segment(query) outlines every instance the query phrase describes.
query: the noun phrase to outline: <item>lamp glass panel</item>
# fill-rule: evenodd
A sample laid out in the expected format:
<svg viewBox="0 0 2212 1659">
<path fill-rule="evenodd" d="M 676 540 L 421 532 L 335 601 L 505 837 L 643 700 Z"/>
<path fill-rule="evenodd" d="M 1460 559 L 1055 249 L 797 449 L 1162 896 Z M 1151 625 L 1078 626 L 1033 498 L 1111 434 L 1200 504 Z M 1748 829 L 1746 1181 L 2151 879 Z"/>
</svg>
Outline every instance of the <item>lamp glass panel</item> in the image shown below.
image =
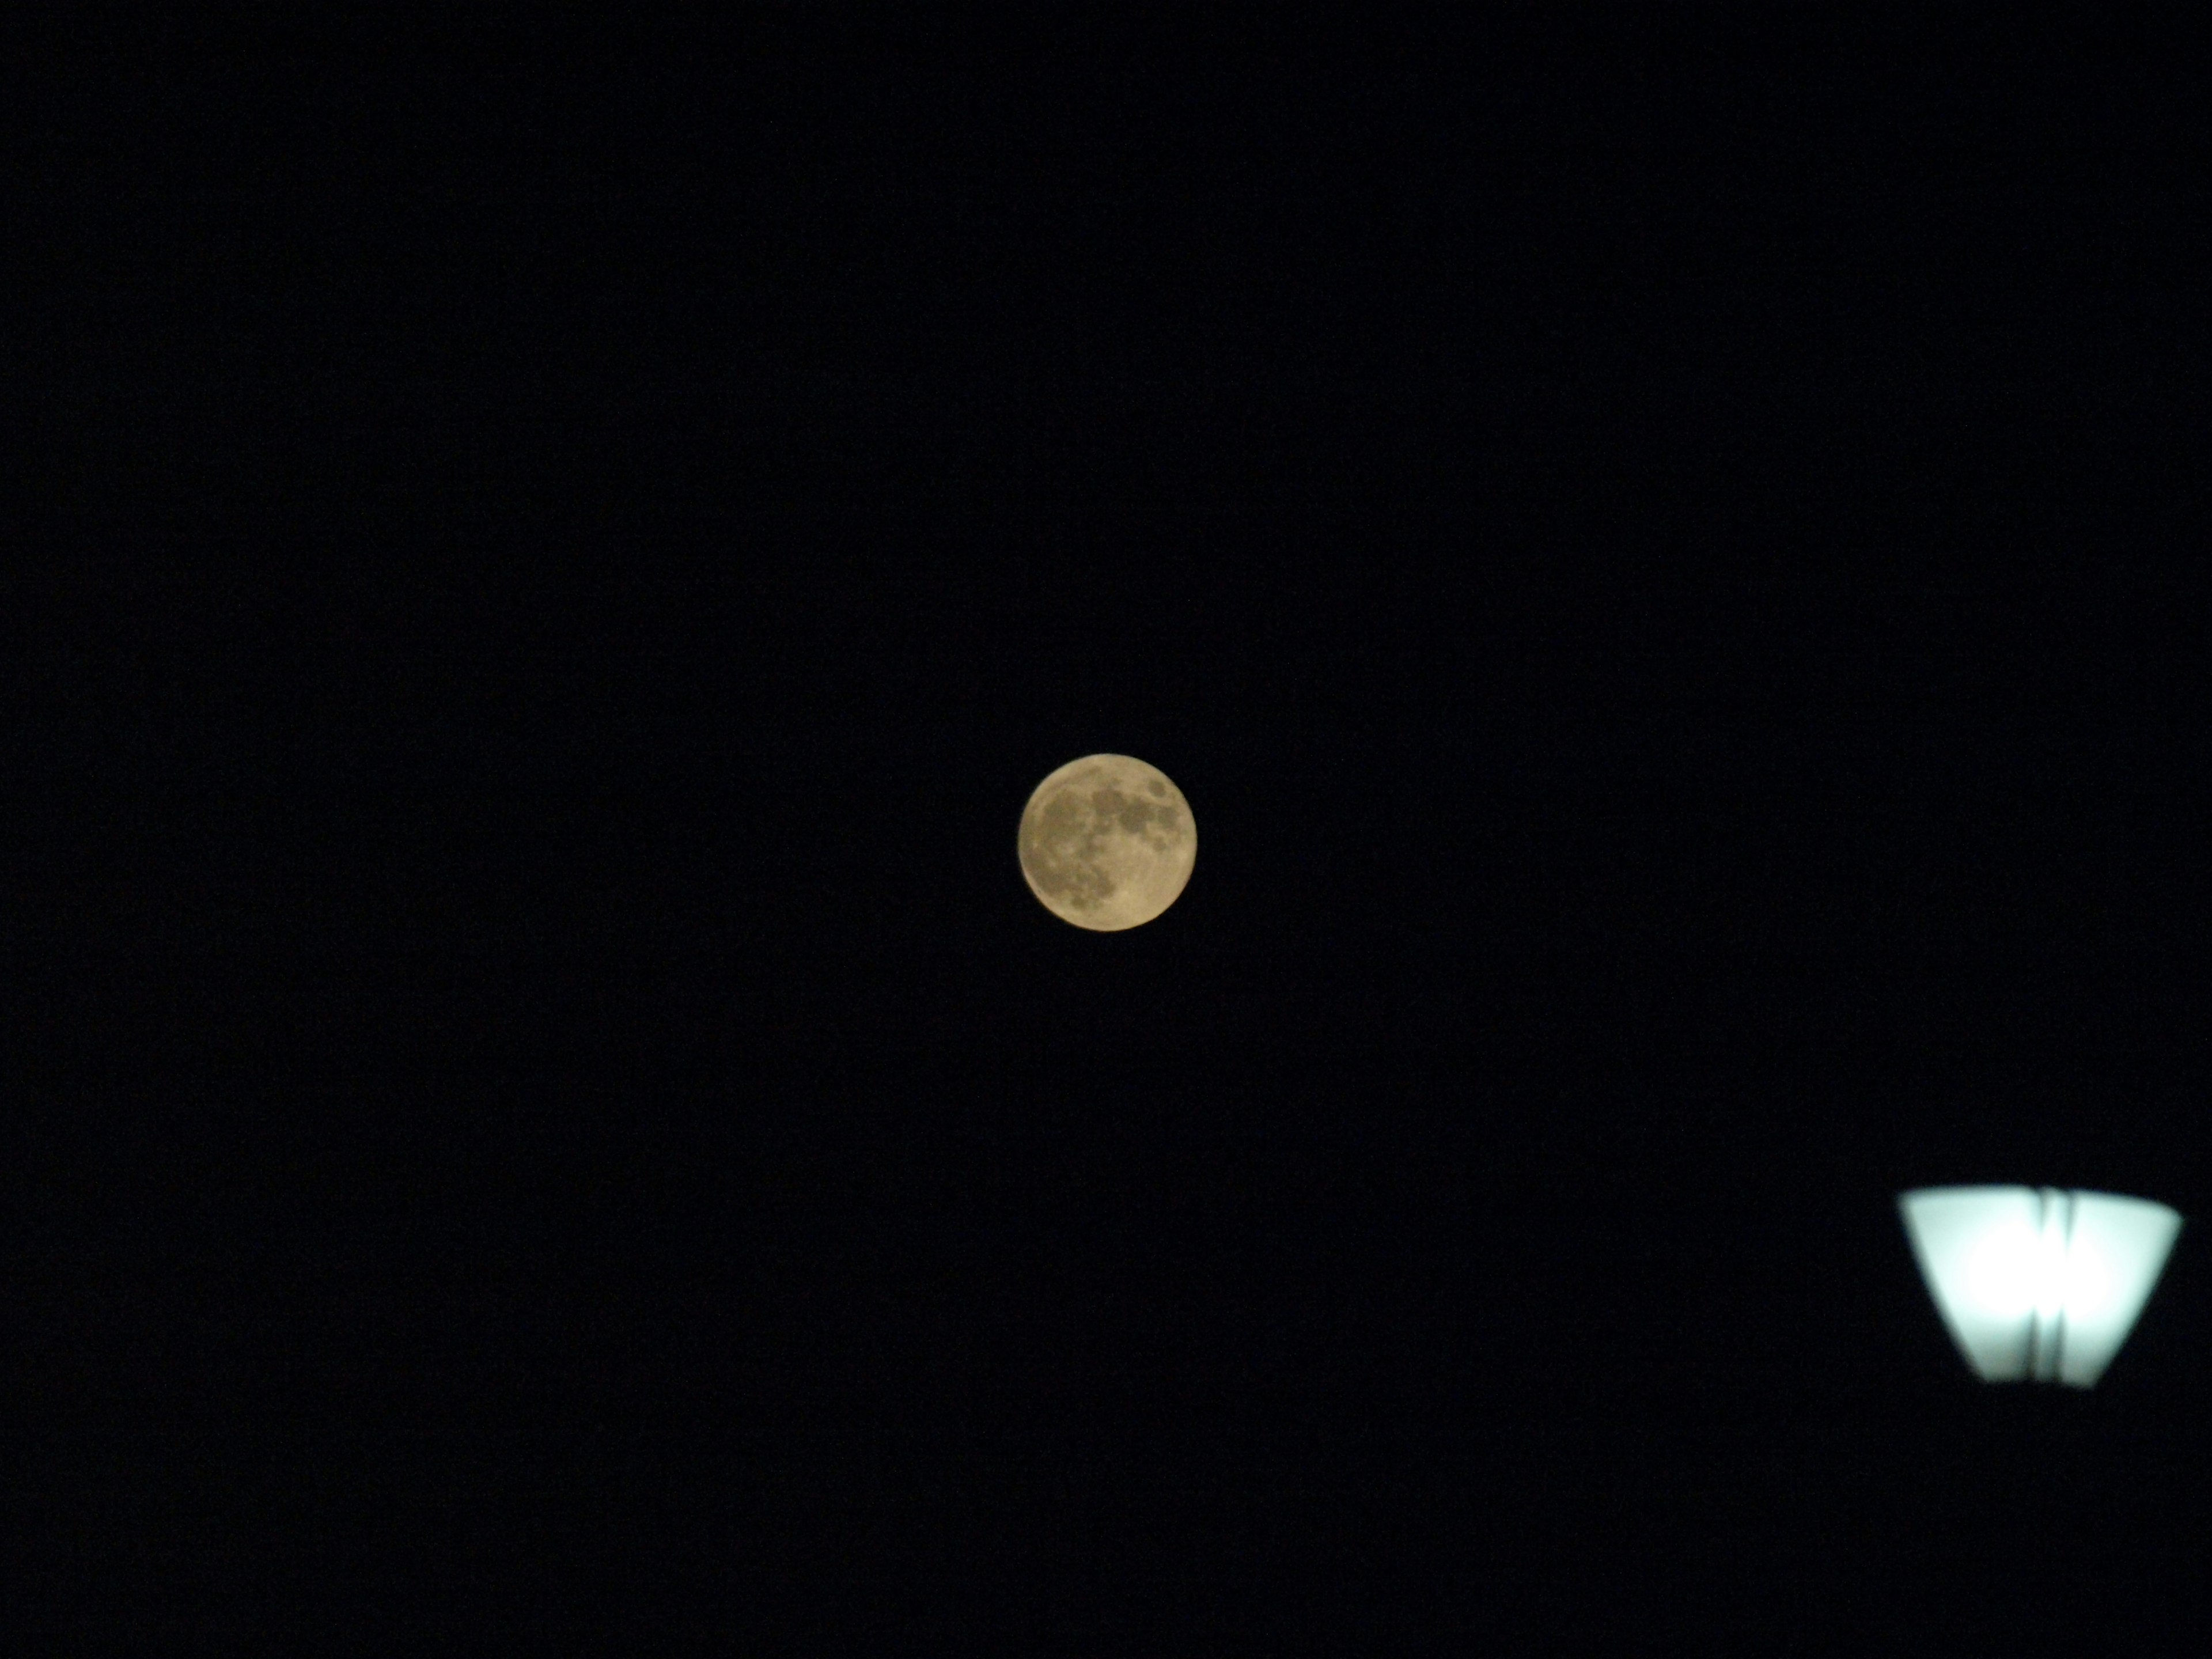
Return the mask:
<svg viewBox="0 0 2212 1659">
<path fill-rule="evenodd" d="M 1905 1194 L 1900 1200 L 1905 1228 L 1921 1272 L 1946 1327 L 1969 1366 L 1986 1382 L 2018 1380 L 2027 1373 L 2036 1287 L 2034 1269 L 2035 1246 L 2040 1233 L 2039 1197 L 2033 1188 L 2012 1187 L 1923 1189 Z"/>
<path fill-rule="evenodd" d="M 2181 1216 L 2164 1205 L 2114 1194 L 2075 1193 L 2058 1380 L 2081 1388 L 2093 1385 L 2125 1341 L 2159 1279 L 2181 1225 Z"/>
</svg>

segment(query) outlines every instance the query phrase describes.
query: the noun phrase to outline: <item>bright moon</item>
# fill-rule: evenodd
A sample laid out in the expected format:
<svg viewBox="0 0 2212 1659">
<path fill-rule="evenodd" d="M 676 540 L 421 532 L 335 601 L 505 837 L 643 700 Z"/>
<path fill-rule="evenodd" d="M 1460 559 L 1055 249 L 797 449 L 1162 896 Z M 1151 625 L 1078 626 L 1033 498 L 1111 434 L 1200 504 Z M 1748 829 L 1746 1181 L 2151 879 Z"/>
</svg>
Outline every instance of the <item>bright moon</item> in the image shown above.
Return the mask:
<svg viewBox="0 0 2212 1659">
<path fill-rule="evenodd" d="M 1158 770 L 1131 757 L 1099 753 L 1069 763 L 1050 774 L 1034 791 L 1021 817 L 1018 854 L 1027 884 L 1043 906 L 1068 923 L 1092 931 L 1121 931 L 1150 921 L 1164 913 L 1182 892 L 1194 866 L 1196 840 L 1194 821 L 1182 792 Z"/>
</svg>

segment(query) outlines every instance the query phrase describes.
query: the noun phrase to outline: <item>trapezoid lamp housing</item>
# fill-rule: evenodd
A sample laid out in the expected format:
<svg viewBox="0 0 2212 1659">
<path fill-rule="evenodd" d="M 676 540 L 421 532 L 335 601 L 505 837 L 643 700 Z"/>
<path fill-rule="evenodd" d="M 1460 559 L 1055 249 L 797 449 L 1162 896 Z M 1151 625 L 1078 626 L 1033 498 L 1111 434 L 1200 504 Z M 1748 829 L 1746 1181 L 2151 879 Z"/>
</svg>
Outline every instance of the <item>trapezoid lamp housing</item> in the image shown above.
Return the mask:
<svg viewBox="0 0 2212 1659">
<path fill-rule="evenodd" d="M 1984 1382 L 2052 1381 L 2084 1389 L 2094 1384 L 2127 1339 L 2162 1271 L 2183 1218 L 2169 1206 L 2141 1199 L 2102 1193 L 2021 1186 L 1961 1186 L 1917 1189 L 1902 1194 L 1898 1202 L 1913 1253 L 1946 1327 L 1969 1365 Z"/>
</svg>

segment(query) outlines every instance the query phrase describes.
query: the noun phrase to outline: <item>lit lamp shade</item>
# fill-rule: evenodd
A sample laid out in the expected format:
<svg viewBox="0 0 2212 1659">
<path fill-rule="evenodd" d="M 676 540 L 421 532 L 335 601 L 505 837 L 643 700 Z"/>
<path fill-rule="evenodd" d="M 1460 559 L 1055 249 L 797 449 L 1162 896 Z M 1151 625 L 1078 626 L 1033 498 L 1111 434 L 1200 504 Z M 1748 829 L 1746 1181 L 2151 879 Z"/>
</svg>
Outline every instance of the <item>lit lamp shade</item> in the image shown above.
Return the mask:
<svg viewBox="0 0 2212 1659">
<path fill-rule="evenodd" d="M 2012 1186 L 1925 1188 L 1900 1194 L 1899 1206 L 1915 1256 L 1945 1324 L 1971 1367 L 1984 1381 L 2052 1380 L 2081 1389 L 2093 1386 L 2124 1343 L 2161 1272 L 2183 1218 L 2166 1205 L 2115 1194 Z"/>
</svg>

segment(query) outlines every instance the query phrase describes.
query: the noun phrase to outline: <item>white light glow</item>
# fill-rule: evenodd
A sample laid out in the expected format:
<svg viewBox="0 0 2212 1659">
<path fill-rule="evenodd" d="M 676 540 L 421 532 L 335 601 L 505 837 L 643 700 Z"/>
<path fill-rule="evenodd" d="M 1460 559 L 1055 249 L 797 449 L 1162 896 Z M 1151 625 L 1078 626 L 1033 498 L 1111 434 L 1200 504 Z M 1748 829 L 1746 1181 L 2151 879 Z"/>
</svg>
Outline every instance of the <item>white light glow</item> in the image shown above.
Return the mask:
<svg viewBox="0 0 2212 1659">
<path fill-rule="evenodd" d="M 2182 1218 L 2166 1205 L 2107 1194 L 2020 1187 L 1963 1187 L 1920 1189 L 1900 1195 L 1899 1208 L 1917 1261 L 1948 1328 L 1970 1365 L 1986 1381 L 2052 1380 L 2086 1389 L 2095 1382 L 2128 1336 L 2163 1268 Z"/>
</svg>

